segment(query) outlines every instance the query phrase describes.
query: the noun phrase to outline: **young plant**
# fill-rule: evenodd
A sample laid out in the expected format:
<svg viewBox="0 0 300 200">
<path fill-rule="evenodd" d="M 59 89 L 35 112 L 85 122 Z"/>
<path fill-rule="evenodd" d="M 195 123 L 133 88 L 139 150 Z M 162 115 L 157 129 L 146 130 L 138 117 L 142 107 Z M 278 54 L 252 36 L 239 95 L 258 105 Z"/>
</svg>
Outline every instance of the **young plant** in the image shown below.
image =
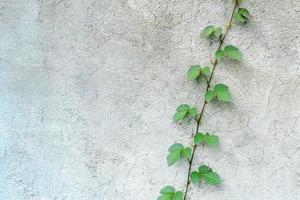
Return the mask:
<svg viewBox="0 0 300 200">
<path fill-rule="evenodd" d="M 228 86 L 221 83 L 211 86 L 211 83 L 217 64 L 225 58 L 239 63 L 242 59 L 242 56 L 238 48 L 232 45 L 226 45 L 223 49 L 223 44 L 228 32 L 232 25 L 234 19 L 240 24 L 244 24 L 248 22 L 250 17 L 250 14 L 248 10 L 240 7 L 242 0 L 234 0 L 234 5 L 228 24 L 225 29 L 224 34 L 221 27 L 210 25 L 208 26 L 202 31 L 201 36 L 214 42 L 218 42 L 218 48 L 215 53 L 215 57 L 214 61 L 211 61 L 212 65 L 211 67 L 207 66 L 203 67 L 196 65 L 191 66 L 187 74 L 188 80 L 194 80 L 198 81 L 204 79 L 206 83 L 206 89 L 204 93 L 204 101 L 199 114 L 196 107 L 192 107 L 186 104 L 182 104 L 178 106 L 173 117 L 173 122 L 180 122 L 185 119 L 188 118 L 194 119 L 196 123 L 196 130 L 194 134 L 192 134 L 193 142 L 192 147 L 186 147 L 180 143 L 176 143 L 170 146 L 168 150 L 167 161 L 168 167 L 174 164 L 181 158 L 188 161 L 188 169 L 186 177 L 186 183 L 183 191 L 176 191 L 173 186 L 167 186 L 162 189 L 158 198 L 158 200 L 186 200 L 190 183 L 199 184 L 202 180 L 209 185 L 217 185 L 221 184 L 221 179 L 217 172 L 216 172 L 211 168 L 206 165 L 200 165 L 197 170 L 192 170 L 195 152 L 198 146 L 219 147 L 219 137 L 211 133 L 207 133 L 199 132 L 202 117 L 207 104 L 214 100 L 226 103 L 231 102 L 231 95 Z"/>
</svg>

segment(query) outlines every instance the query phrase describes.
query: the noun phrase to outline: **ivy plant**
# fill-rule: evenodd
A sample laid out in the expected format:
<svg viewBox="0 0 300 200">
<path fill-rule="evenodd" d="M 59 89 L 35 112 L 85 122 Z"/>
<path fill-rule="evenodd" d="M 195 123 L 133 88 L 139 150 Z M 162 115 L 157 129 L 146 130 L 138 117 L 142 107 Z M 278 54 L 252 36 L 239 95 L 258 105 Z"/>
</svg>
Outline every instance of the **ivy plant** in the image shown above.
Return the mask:
<svg viewBox="0 0 300 200">
<path fill-rule="evenodd" d="M 229 87 L 223 83 L 219 83 L 212 85 L 212 80 L 217 64 L 221 62 L 224 58 L 237 62 L 242 62 L 242 55 L 239 49 L 235 46 L 231 44 L 224 44 L 227 34 L 231 28 L 234 20 L 242 25 L 250 21 L 250 12 L 245 8 L 239 7 L 243 0 L 234 0 L 234 6 L 230 16 L 229 21 L 224 30 L 219 26 L 211 25 L 205 27 L 201 33 L 202 37 L 214 42 L 218 43 L 218 47 L 215 52 L 215 57 L 210 66 L 192 65 L 187 72 L 187 79 L 191 81 L 204 79 L 206 83 L 206 89 L 203 96 L 204 101 L 198 112 L 196 107 L 186 104 L 182 104 L 177 107 L 172 120 L 176 123 L 180 122 L 187 118 L 195 120 L 196 125 L 196 129 L 192 135 L 192 142 L 191 146 L 185 146 L 180 143 L 176 143 L 170 146 L 168 150 L 167 161 L 168 166 L 174 165 L 178 160 L 182 159 L 186 161 L 188 165 L 188 167 L 185 184 L 182 191 L 176 191 L 173 186 L 166 186 L 161 189 L 158 200 L 186 200 L 189 189 L 190 183 L 198 184 L 202 181 L 209 185 L 219 185 L 222 183 L 222 179 L 217 172 L 207 165 L 202 164 L 198 168 L 193 170 L 193 164 L 195 152 L 198 146 L 209 147 L 215 148 L 219 146 L 219 137 L 215 134 L 204 131 L 199 131 L 203 115 L 207 104 L 213 101 L 219 101 L 225 103 L 231 102 L 232 98 L 230 92 Z"/>
<path fill-rule="evenodd" d="M 211 89 L 208 90 L 205 95 L 205 100 L 208 102 L 212 101 L 213 99 L 217 99 L 221 101 L 228 102 L 230 102 L 231 98 L 230 92 L 229 91 L 229 87 L 224 84 L 216 84 L 213 90 Z"/>
<path fill-rule="evenodd" d="M 216 27 L 212 25 L 210 25 L 203 29 L 202 33 L 201 31 L 201 36 L 208 39 L 219 40 L 222 35 L 222 28 L 220 27 Z"/>
<path fill-rule="evenodd" d="M 176 191 L 174 187 L 172 186 L 166 186 L 160 190 L 160 194 L 161 194 L 158 198 L 158 200 L 182 200 L 183 196 L 183 193 L 180 191 Z"/>
<path fill-rule="evenodd" d="M 192 65 L 188 71 L 188 80 L 199 80 L 202 75 L 206 80 L 208 80 L 210 73 L 209 67 L 202 67 L 199 65 L 194 65 L 193 67 Z"/>
<path fill-rule="evenodd" d="M 250 15 L 249 11 L 245 8 L 240 8 L 235 12 L 234 16 L 236 21 L 242 24 L 244 24 L 248 22 Z"/>
<path fill-rule="evenodd" d="M 233 60 L 240 61 L 241 61 L 241 54 L 238 48 L 232 45 L 228 45 L 223 49 L 219 49 L 215 52 L 215 56 L 217 60 L 218 61 L 219 61 L 223 58 L 226 57 Z"/>
<path fill-rule="evenodd" d="M 200 133 L 196 133 L 194 137 L 194 144 L 197 145 L 198 145 L 202 143 L 207 145 L 211 147 L 215 147 L 219 146 L 219 140 L 218 136 L 217 136 L 213 134 L 207 133 L 206 134 Z"/>
<path fill-rule="evenodd" d="M 174 164 L 176 162 L 182 157 L 188 160 L 191 158 L 192 149 L 189 147 L 185 147 L 180 143 L 175 143 L 168 149 L 169 153 L 167 157 L 167 162 L 169 167 L 170 166 Z"/>
<path fill-rule="evenodd" d="M 197 108 L 195 107 L 191 107 L 187 104 L 182 104 L 177 107 L 176 112 L 173 116 L 173 120 L 174 122 L 178 122 L 188 117 L 196 118 L 197 114 Z"/>
<path fill-rule="evenodd" d="M 197 171 L 192 171 L 190 177 L 191 175 L 191 181 L 195 184 L 200 183 L 201 179 L 204 179 L 205 182 L 210 185 L 219 185 L 221 182 L 219 175 L 215 172 L 209 167 L 206 165 L 200 165 Z"/>
</svg>

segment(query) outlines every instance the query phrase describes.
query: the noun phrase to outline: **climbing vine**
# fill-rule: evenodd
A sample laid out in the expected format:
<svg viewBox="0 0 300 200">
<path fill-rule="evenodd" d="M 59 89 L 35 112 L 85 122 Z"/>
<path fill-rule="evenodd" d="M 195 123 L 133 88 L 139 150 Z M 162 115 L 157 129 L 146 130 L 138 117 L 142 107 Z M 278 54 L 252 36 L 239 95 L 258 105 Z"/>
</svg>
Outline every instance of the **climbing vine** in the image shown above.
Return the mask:
<svg viewBox="0 0 300 200">
<path fill-rule="evenodd" d="M 212 185 L 219 185 L 221 181 L 220 175 L 207 165 L 201 165 L 196 169 L 192 171 L 193 162 L 196 149 L 201 143 L 203 146 L 216 147 L 219 145 L 219 138 L 215 134 L 206 132 L 199 132 L 202 117 L 206 106 L 210 101 L 231 102 L 231 96 L 229 88 L 226 84 L 219 83 L 213 86 L 212 87 L 211 83 L 217 64 L 219 63 L 224 59 L 234 60 L 232 61 L 240 62 L 242 58 L 241 54 L 238 48 L 232 45 L 227 45 L 223 48 L 224 41 L 226 38 L 227 34 L 231 28 L 234 20 L 241 25 L 245 24 L 249 21 L 250 15 L 248 9 L 240 7 L 243 0 L 233 0 L 234 5 L 230 16 L 229 21 L 225 28 L 224 33 L 221 27 L 210 25 L 203 29 L 201 36 L 213 42 L 218 42 L 218 47 L 214 55 L 215 56 L 214 60 L 211 60 L 212 67 L 196 65 L 190 67 L 187 74 L 188 80 L 200 82 L 199 80 L 204 79 L 206 84 L 206 88 L 204 96 L 204 102 L 199 113 L 196 107 L 193 107 L 186 104 L 179 105 L 176 110 L 176 112 L 173 117 L 173 121 L 176 123 L 188 118 L 193 119 L 196 123 L 196 130 L 194 134 L 192 134 L 193 142 L 192 147 L 187 146 L 187 147 L 180 143 L 176 143 L 170 146 L 168 150 L 167 161 L 168 166 L 175 164 L 180 158 L 185 159 L 188 163 L 188 168 L 185 185 L 183 191 L 178 191 L 172 186 L 166 186 L 161 189 L 158 200 L 186 200 L 190 184 L 197 184 L 203 181 L 207 184 Z"/>
</svg>

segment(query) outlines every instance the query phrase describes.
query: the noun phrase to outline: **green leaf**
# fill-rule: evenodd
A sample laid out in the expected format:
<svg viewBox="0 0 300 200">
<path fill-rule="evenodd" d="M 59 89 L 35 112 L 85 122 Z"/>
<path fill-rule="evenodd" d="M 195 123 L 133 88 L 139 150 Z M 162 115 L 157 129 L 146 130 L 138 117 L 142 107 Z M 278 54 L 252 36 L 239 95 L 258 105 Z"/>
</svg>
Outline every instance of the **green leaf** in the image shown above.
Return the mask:
<svg viewBox="0 0 300 200">
<path fill-rule="evenodd" d="M 208 173 L 212 171 L 211 168 L 206 165 L 201 165 L 198 169 L 198 173 L 201 175 Z"/>
<path fill-rule="evenodd" d="M 179 159 L 181 155 L 181 150 L 177 150 L 170 152 L 167 157 L 167 161 L 169 167 L 170 166 L 177 162 Z"/>
<path fill-rule="evenodd" d="M 175 193 L 174 200 L 182 200 L 183 198 L 183 193 L 180 191 L 178 191 Z"/>
<path fill-rule="evenodd" d="M 182 151 L 182 155 L 188 160 L 190 160 L 192 155 L 192 149 L 189 147 L 187 147 Z"/>
<path fill-rule="evenodd" d="M 172 186 L 167 186 L 162 189 L 161 188 L 160 194 L 161 194 L 158 198 L 157 200 L 182 200 L 183 196 L 183 193 L 180 191 L 178 191 L 176 192 L 174 187 Z"/>
<path fill-rule="evenodd" d="M 249 11 L 245 8 L 239 8 L 238 11 L 242 16 L 248 19 L 250 16 L 250 15 Z"/>
<path fill-rule="evenodd" d="M 172 200 L 173 194 L 164 194 L 160 196 L 159 196 L 157 200 Z"/>
<path fill-rule="evenodd" d="M 194 65 L 196 66 L 191 66 L 189 70 L 188 71 L 188 80 L 194 80 L 198 77 L 200 76 L 201 68 L 199 65 Z"/>
<path fill-rule="evenodd" d="M 204 28 L 201 34 L 202 37 L 212 39 L 217 39 L 219 40 L 222 34 L 222 29 L 221 27 L 217 27 L 210 25 L 211 26 L 206 26 L 208 27 Z"/>
<path fill-rule="evenodd" d="M 175 193 L 175 188 L 172 186 L 166 186 L 160 190 L 160 193 L 163 194 L 171 194 Z"/>
<path fill-rule="evenodd" d="M 197 108 L 195 107 L 193 107 L 189 110 L 189 114 L 194 118 L 196 118 L 197 114 Z"/>
<path fill-rule="evenodd" d="M 231 96 L 229 91 L 228 86 L 227 86 L 223 84 L 217 84 L 216 86 L 215 84 L 214 91 L 214 92 L 217 97 L 220 101 L 229 102 L 231 100 Z"/>
<path fill-rule="evenodd" d="M 198 172 L 197 171 L 193 171 L 191 174 L 191 181 L 195 184 L 199 183 L 201 179 L 201 178 Z"/>
<path fill-rule="evenodd" d="M 219 185 L 221 181 L 219 175 L 215 172 L 208 172 L 210 173 L 203 174 L 204 179 L 207 184 L 214 185 Z"/>
<path fill-rule="evenodd" d="M 239 48 L 234 47 L 236 46 L 231 45 L 227 45 L 224 49 L 225 51 L 225 55 L 229 58 L 234 60 L 241 61 L 241 54 L 238 49 Z"/>
<path fill-rule="evenodd" d="M 175 113 L 173 117 L 173 121 L 176 122 L 178 122 L 185 118 L 188 112 L 189 111 L 181 111 L 176 113 Z"/>
<path fill-rule="evenodd" d="M 201 34 L 202 37 L 206 38 L 210 38 L 213 34 L 215 30 L 214 26 L 210 25 L 211 26 L 206 26 L 208 27 L 204 28 Z"/>
<path fill-rule="evenodd" d="M 206 144 L 212 147 L 216 147 L 219 146 L 219 141 L 218 136 L 212 134 L 208 135 L 210 134 L 206 134 L 204 137 L 204 142 L 205 140 Z"/>
<path fill-rule="evenodd" d="M 234 17 L 236 21 L 242 24 L 245 24 L 247 21 L 247 19 L 246 19 L 241 15 L 237 12 L 235 12 Z"/>
<path fill-rule="evenodd" d="M 208 79 L 209 79 L 210 72 L 209 67 L 204 67 L 201 69 L 201 73 Z"/>
<path fill-rule="evenodd" d="M 203 140 L 204 139 L 204 135 L 201 133 L 197 133 L 196 135 L 195 133 L 194 139 L 194 143 L 195 145 L 199 145 Z"/>
<path fill-rule="evenodd" d="M 242 24 L 246 24 L 244 23 L 248 22 L 250 15 L 249 11 L 245 8 L 239 8 L 238 11 L 235 12 L 234 16 L 235 20 Z"/>
<path fill-rule="evenodd" d="M 177 112 L 188 111 L 190 109 L 189 105 L 185 104 L 180 104 L 182 105 L 179 105 L 176 109 Z"/>
<path fill-rule="evenodd" d="M 206 92 L 205 97 L 205 99 L 208 103 L 209 101 L 210 103 L 211 99 L 212 101 L 215 95 L 213 91 L 210 90 Z"/>
<path fill-rule="evenodd" d="M 222 34 L 222 28 L 221 27 L 217 27 L 216 29 L 215 27 L 214 34 L 215 39 L 216 38 L 220 38 Z"/>
<path fill-rule="evenodd" d="M 224 57 L 224 51 L 220 49 L 215 52 L 215 56 L 218 62 L 219 61 Z"/>
<path fill-rule="evenodd" d="M 171 152 L 175 151 L 180 150 L 180 151 L 184 149 L 184 146 L 180 143 L 176 143 L 172 145 L 171 145 L 169 149 L 167 150 L 170 152 Z"/>
</svg>

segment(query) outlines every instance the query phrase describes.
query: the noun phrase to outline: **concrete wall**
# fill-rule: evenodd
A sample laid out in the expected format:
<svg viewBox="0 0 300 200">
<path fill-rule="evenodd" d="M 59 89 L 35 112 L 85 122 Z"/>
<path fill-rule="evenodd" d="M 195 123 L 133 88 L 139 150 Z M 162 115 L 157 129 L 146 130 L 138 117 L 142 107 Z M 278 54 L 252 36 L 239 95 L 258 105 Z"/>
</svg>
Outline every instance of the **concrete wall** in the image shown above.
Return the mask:
<svg viewBox="0 0 300 200">
<path fill-rule="evenodd" d="M 199 32 L 208 24 L 225 25 L 233 4 L 228 0 L 14 0 L 0 0 L 0 7 L 0 159 L 0 200 L 155 200 L 161 187 L 170 183 L 180 190 L 184 185 L 187 165 L 184 161 L 168 168 L 166 162 L 167 148 L 176 141 L 188 145 L 195 126 L 192 122 L 180 125 L 173 124 L 171 118 L 178 104 L 186 103 L 201 107 L 204 87 L 186 80 L 186 72 L 191 64 L 209 65 L 208 57 L 217 47 L 198 37 Z M 219 188 L 204 185 L 192 186 L 189 194 L 190 200 L 300 200 L 300 35 L 300 2 L 296 0 L 277 1 L 273 0 L 255 1 L 248 0 L 245 5 L 253 15 L 252 22 L 244 27 L 234 25 L 225 42 L 238 46 L 243 53 L 243 61 L 239 64 L 227 61 L 218 66 L 213 82 L 222 82 L 231 87 L 233 102 L 228 105 L 213 103 L 208 106 L 204 115 L 202 130 L 215 132 L 221 139 L 220 149 L 199 148 L 196 154 L 195 164 L 206 163 L 219 173 L 223 181 Z"/>
</svg>

